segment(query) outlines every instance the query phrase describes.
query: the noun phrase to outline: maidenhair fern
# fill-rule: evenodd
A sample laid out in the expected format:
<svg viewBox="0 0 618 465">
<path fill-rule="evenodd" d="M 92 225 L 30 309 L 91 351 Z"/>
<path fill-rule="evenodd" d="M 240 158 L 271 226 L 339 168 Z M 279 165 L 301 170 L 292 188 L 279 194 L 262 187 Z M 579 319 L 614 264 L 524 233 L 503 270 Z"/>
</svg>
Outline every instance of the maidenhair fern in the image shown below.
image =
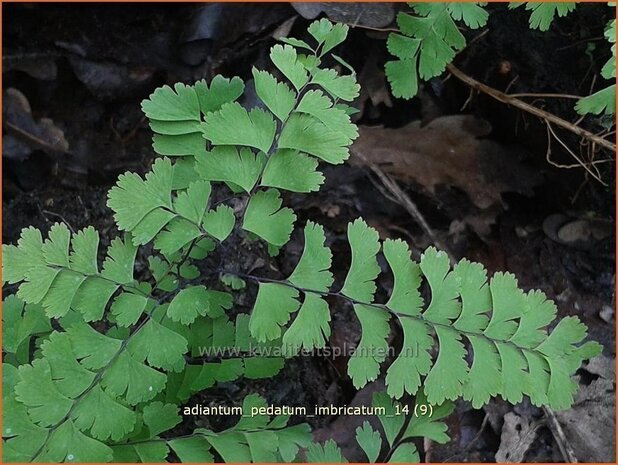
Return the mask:
<svg viewBox="0 0 618 465">
<path fill-rule="evenodd" d="M 563 17 L 576 9 L 576 2 L 525 2 L 525 10 L 531 11 L 529 22 L 531 29 L 537 29 L 541 31 L 547 31 L 556 16 Z M 609 115 L 615 115 L 616 86 L 617 85 L 613 84 L 591 95 L 580 99 L 576 104 L 575 109 L 580 115 L 593 114 L 598 115 L 603 113 Z M 612 45 L 611 50 L 613 54 L 601 70 L 601 76 L 607 80 L 615 80 L 616 76 L 616 21 L 612 20 L 608 24 L 605 31 L 605 36 Z M 513 2 L 508 4 L 510 9 L 516 8 L 524 4 L 519 2 Z"/>
<path fill-rule="evenodd" d="M 439 3 L 408 3 L 412 10 L 412 14 L 402 12 L 397 15 L 397 22 L 400 32 L 389 34 L 387 45 L 389 52 L 398 59 L 386 62 L 385 71 L 394 97 L 411 98 L 417 94 L 419 79 L 426 81 L 443 73 L 448 63 L 452 62 L 457 52 L 465 48 L 466 40 L 459 30 L 456 21 L 461 21 L 473 30 L 486 25 L 488 14 L 483 7 L 485 3 L 472 2 L 467 3 L 441 2 Z"/>
<path fill-rule="evenodd" d="M 487 2 L 455 2 L 421 3 L 413 2 L 408 4 L 412 11 L 410 13 L 400 12 L 397 17 L 398 32 L 388 34 L 387 51 L 397 59 L 388 61 L 385 65 L 385 73 L 394 96 L 399 98 L 410 99 L 417 94 L 420 81 L 427 81 L 442 74 L 458 53 L 466 47 L 466 39 L 459 30 L 457 22 L 460 21 L 472 30 L 485 26 L 488 19 L 488 13 L 484 8 Z M 508 2 L 508 9 L 515 9 L 522 6 L 530 12 L 529 23 L 530 28 L 542 31 L 547 31 L 555 18 L 566 16 L 576 8 L 576 2 Z M 575 109 L 579 114 L 615 115 L 616 85 L 613 84 L 577 101 Z M 600 72 L 605 80 L 616 80 L 616 21 L 612 19 L 606 27 L 605 36 L 612 45 L 612 55 Z"/>
<path fill-rule="evenodd" d="M 524 5 L 527 11 L 531 11 L 529 19 L 529 24 L 531 29 L 537 29 L 541 31 L 547 31 L 556 16 L 563 17 L 567 15 L 576 8 L 576 2 L 509 2 L 508 5 L 509 9 L 514 9 Z"/>
<path fill-rule="evenodd" d="M 198 428 L 188 435 L 177 435 L 181 409 L 195 395 L 226 381 L 272 377 L 300 350 L 326 347 L 330 334 L 330 311 L 326 296 L 352 304 L 363 333 L 347 370 L 357 389 L 385 373 L 387 392 L 374 396 L 374 405 L 383 406 L 381 433 L 365 422 L 357 431 L 357 441 L 369 460 L 415 461 L 420 458 L 409 438 L 424 436 L 439 442 L 447 441 L 446 426 L 438 420 L 452 412 L 451 400 L 462 397 L 478 407 L 498 395 L 515 404 L 526 394 L 536 404 L 567 409 L 577 386 L 571 377 L 583 361 L 599 352 L 598 343 L 582 343 L 587 329 L 574 316 L 555 322 L 556 308 L 540 291 L 522 292 L 511 274 L 498 273 L 488 280 L 483 266 L 463 260 L 452 269 L 446 255 L 430 247 L 418 263 L 411 260 L 408 246 L 400 240 L 379 241 L 378 233 L 359 219 L 348 226 L 351 262 L 345 281 L 335 285 L 324 228 L 310 221 L 304 226 L 304 250 L 291 275 L 278 280 L 254 275 L 227 260 L 226 252 L 243 240 L 265 245 L 273 255 L 289 242 L 297 216 L 285 205 L 283 191 L 309 192 L 318 190 L 324 179 L 319 163 L 344 163 L 358 134 L 347 104 L 359 95 L 355 76 L 321 66 L 331 58 L 330 51 L 345 39 L 348 27 L 321 20 L 309 26 L 312 43 L 290 38 L 271 48 L 271 59 L 280 76 L 254 69 L 253 78 L 260 105 L 249 110 L 236 101 L 245 93 L 243 80 L 215 77 L 212 81 L 157 89 L 142 105 L 154 133 L 154 149 L 160 155 L 144 178 L 128 171 L 109 192 L 108 201 L 121 234 L 102 252 L 99 234 L 92 226 L 72 234 L 64 224 L 53 224 L 46 238 L 35 228 L 24 228 L 16 245 L 3 245 L 3 281 L 18 290 L 4 299 L 3 454 L 4 462 L 159 462 L 178 459 L 187 462 L 265 462 L 301 460 L 336 461 L 345 459 L 335 443 L 313 444 L 308 424 L 288 425 L 289 416 L 248 415 L 267 401 L 252 393 L 245 398 L 239 421 L 224 431 Z M 395 279 L 387 303 L 375 302 L 381 252 Z M 258 290 L 249 315 L 235 309 L 237 292 L 257 282 Z M 406 394 L 416 395 L 417 403 L 431 405 L 431 414 L 414 416 L 395 400 Z M 403 332 L 403 348 L 390 365 L 386 357 L 391 331 Z M 471 21 L 468 9 L 449 7 L 449 17 Z M 425 305 L 419 288 L 426 282 L 432 296 Z M 341 58 L 331 55 L 346 71 L 351 69 Z"/>
<path fill-rule="evenodd" d="M 306 329 L 302 333 L 296 329 L 297 321 L 293 321 L 282 339 L 295 347 L 322 347 L 326 342 L 329 314 L 324 296 L 335 295 L 352 303 L 362 328 L 362 336 L 355 355 L 349 360 L 348 373 L 357 389 L 378 378 L 381 364 L 385 361 L 392 321 L 403 331 L 404 341 L 400 354 L 386 370 L 387 393 L 398 399 L 405 393 L 415 395 L 422 384 L 431 405 L 462 397 L 478 408 L 497 395 L 512 403 L 519 403 L 526 394 L 535 405 L 548 405 L 556 409 L 569 408 L 578 385 L 570 379 L 583 360 L 597 354 L 600 346 L 593 342 L 580 344 L 586 335 L 586 327 L 574 316 L 555 322 L 556 306 L 539 291 L 525 293 L 518 288 L 516 278 L 510 273 L 496 273 L 489 281 L 482 265 L 464 259 L 451 269 L 447 255 L 432 248 L 426 249 L 419 264 L 411 260 L 409 247 L 402 241 L 387 239 L 381 247 L 377 232 L 359 219 L 349 225 L 348 234 L 352 255 L 349 271 L 341 290 L 329 292 L 331 255 L 325 246 L 323 230 L 310 222 L 305 229 L 305 248 L 298 266 L 289 278 L 278 282 L 260 282 L 258 296 L 251 316 L 250 329 L 258 341 L 278 338 L 296 311 Z M 376 279 L 380 271 L 377 256 L 380 248 L 394 276 L 394 287 L 387 303 L 375 303 Z M 431 298 L 425 307 L 419 291 L 422 281 L 426 281 L 431 291 Z M 306 312 L 311 312 L 314 325 L 306 325 Z M 300 292 L 304 294 L 302 308 L 298 299 Z M 546 331 L 549 325 L 556 325 L 551 332 Z"/>
</svg>

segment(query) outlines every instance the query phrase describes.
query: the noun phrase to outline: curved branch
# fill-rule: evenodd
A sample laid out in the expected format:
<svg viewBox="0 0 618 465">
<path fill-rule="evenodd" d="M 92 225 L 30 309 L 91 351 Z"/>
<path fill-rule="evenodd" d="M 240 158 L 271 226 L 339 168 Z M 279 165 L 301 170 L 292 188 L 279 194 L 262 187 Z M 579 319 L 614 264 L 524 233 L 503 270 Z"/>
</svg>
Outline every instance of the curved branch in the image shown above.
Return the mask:
<svg viewBox="0 0 618 465">
<path fill-rule="evenodd" d="M 451 74 L 469 86 L 501 102 L 514 107 L 538 117 L 546 122 L 554 124 L 596 144 L 612 152 L 616 153 L 616 144 L 611 142 L 580 127 L 546 111 L 538 108 L 510 95 L 488 86 L 476 80 L 463 72 L 452 64 L 448 64 L 446 68 Z"/>
</svg>

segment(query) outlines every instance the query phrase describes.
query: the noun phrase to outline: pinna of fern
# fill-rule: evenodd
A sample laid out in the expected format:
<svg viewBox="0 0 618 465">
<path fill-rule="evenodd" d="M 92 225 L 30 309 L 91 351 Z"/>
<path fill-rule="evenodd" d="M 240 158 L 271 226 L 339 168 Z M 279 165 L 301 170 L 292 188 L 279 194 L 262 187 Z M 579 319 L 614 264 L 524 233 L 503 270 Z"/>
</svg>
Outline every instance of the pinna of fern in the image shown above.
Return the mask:
<svg viewBox="0 0 618 465">
<path fill-rule="evenodd" d="M 123 237 L 113 239 L 101 262 L 98 232 L 90 227 L 72 234 L 62 223 L 52 226 L 45 240 L 36 228 L 24 228 L 17 245 L 3 245 L 3 282 L 19 286 L 15 297 L 6 298 L 4 317 L 19 334 L 10 341 L 4 383 L 4 461 L 71 461 L 162 462 L 173 452 L 181 461 L 208 462 L 218 458 L 234 462 L 294 461 L 301 448 L 308 448 L 307 459 L 333 458 L 337 447 L 312 445 L 307 424 L 288 426 L 288 417 L 243 418 L 233 427 L 217 433 L 200 427 L 187 437 L 174 438 L 170 431 L 180 422 L 179 407 L 194 394 L 222 382 L 275 376 L 285 359 L 242 353 L 246 347 L 280 347 L 283 355 L 294 356 L 300 348 L 324 347 L 330 334 L 330 312 L 325 295 L 337 296 L 351 303 L 362 328 L 362 337 L 347 371 L 358 389 L 379 376 L 392 323 L 404 334 L 404 349 L 386 371 L 387 393 L 376 401 L 391 405 L 405 393 L 426 397 L 444 417 L 451 410 L 448 400 L 463 397 L 479 407 L 497 394 L 514 403 L 527 394 L 535 404 L 568 408 L 576 385 L 570 378 L 582 361 L 599 352 L 598 343 L 582 343 L 587 329 L 574 317 L 562 319 L 549 334 L 546 327 L 554 324 L 556 307 L 539 292 L 522 293 L 513 275 L 498 273 L 488 281 L 483 266 L 463 260 L 452 269 L 446 255 L 430 247 L 417 264 L 404 241 L 387 240 L 380 244 L 377 232 L 358 219 L 347 227 L 352 259 L 344 284 L 333 291 L 332 256 L 322 227 L 309 221 L 304 228 L 304 251 L 292 274 L 283 280 L 268 279 L 230 269 L 223 258 L 221 266 L 205 271 L 198 268 L 233 235 L 265 242 L 273 255 L 289 241 L 297 216 L 283 204 L 282 190 L 305 193 L 318 190 L 323 180 L 318 163 L 343 164 L 358 133 L 346 104 L 359 94 L 355 76 L 320 66 L 346 36 L 348 27 L 321 20 L 309 26 L 314 45 L 294 38 L 272 48 L 271 59 L 284 81 L 265 71 L 253 70 L 256 92 L 263 105 L 247 110 L 236 101 L 245 90 L 239 77 L 157 89 L 142 105 L 155 134 L 153 148 L 160 154 L 145 177 L 125 172 L 108 194 L 108 203 Z M 419 458 L 412 446 L 394 440 L 423 435 L 445 440 L 445 425 L 437 422 L 430 428 L 419 419 L 405 427 L 396 420 L 381 419 L 383 432 L 391 448 L 390 459 L 413 461 Z M 228 315 L 234 303 L 229 278 L 257 280 L 259 288 L 250 314 Z M 380 248 L 394 275 L 394 287 L 387 303 L 374 302 Z M 364 425 L 356 437 L 370 460 L 376 460 L 376 432 Z M 154 253 L 148 259 L 149 273 L 135 274 L 138 248 Z M 203 359 L 202 348 L 241 350 L 230 356 Z M 240 202 L 213 201 L 214 188 L 228 189 Z M 419 290 L 423 279 L 428 283 L 432 297 L 425 309 Z M 249 395 L 244 407 L 263 405 L 264 399 Z M 347 70 L 350 66 L 333 56 Z"/>
<path fill-rule="evenodd" d="M 286 280 L 261 282 L 249 326 L 255 339 L 262 340 L 282 337 L 289 347 L 308 349 L 326 344 L 330 315 L 324 295 L 335 295 L 351 303 L 362 328 L 362 336 L 356 352 L 350 359 L 348 373 L 357 389 L 378 378 L 381 364 L 386 360 L 391 320 L 403 331 L 404 341 L 400 354 L 386 370 L 387 393 L 396 399 L 406 393 L 413 395 L 423 386 L 429 402 L 435 405 L 462 397 L 478 408 L 497 395 L 512 403 L 519 403 L 526 394 L 535 405 L 563 409 L 571 406 L 577 385 L 571 378 L 583 361 L 598 354 L 601 348 L 597 342 L 581 343 L 586 335 L 586 327 L 575 316 L 556 321 L 556 306 L 539 291 L 522 292 L 513 274 L 497 272 L 489 281 L 482 265 L 463 260 L 452 268 L 446 254 L 431 247 L 424 252 L 419 263 L 413 261 L 408 247 L 403 241 L 388 239 L 380 244 L 377 232 L 359 219 L 348 226 L 348 238 L 352 252 L 352 260 L 344 284 L 336 293 L 329 290 L 332 280 L 330 250 L 324 245 L 325 237 L 322 227 L 309 222 L 305 229 L 305 249 L 296 269 Z M 375 303 L 376 279 L 381 272 L 376 255 L 381 249 L 394 277 L 394 287 L 387 303 Z M 423 280 L 427 282 L 432 296 L 425 307 L 419 289 Z M 288 328 L 287 323 L 298 310 L 297 316 Z M 301 306 L 298 298 L 300 293 L 305 295 Z"/>
</svg>

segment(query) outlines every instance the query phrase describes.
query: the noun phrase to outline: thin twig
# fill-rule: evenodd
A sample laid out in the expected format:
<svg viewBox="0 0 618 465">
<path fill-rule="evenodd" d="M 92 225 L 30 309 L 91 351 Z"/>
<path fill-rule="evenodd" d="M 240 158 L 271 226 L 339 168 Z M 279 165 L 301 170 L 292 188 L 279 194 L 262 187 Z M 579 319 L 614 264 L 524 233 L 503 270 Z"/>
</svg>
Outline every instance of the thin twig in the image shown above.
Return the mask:
<svg viewBox="0 0 618 465">
<path fill-rule="evenodd" d="M 584 97 L 569 94 L 551 93 L 516 93 L 514 94 L 505 94 L 509 97 L 514 98 L 526 97 L 545 98 L 557 98 L 574 99 L 578 100 Z"/>
<path fill-rule="evenodd" d="M 350 23 L 343 21 L 337 21 L 337 23 L 342 24 L 344 24 L 352 28 L 357 28 L 370 30 L 380 32 L 393 32 L 400 33 L 400 30 L 396 28 L 388 27 L 383 28 L 379 27 L 374 27 L 366 25 L 358 24 L 358 18 L 356 19 L 354 23 Z"/>
<path fill-rule="evenodd" d="M 448 64 L 446 69 L 461 81 L 479 91 L 484 93 L 501 102 L 515 107 L 540 118 L 545 121 L 554 124 L 594 143 L 612 152 L 616 153 L 616 145 L 611 142 L 565 120 L 544 110 L 538 108 L 525 102 L 486 85 L 478 81 L 460 70 L 452 64 Z"/>
<path fill-rule="evenodd" d="M 508 93 L 510 89 L 515 83 L 519 78 L 519 74 L 517 74 L 509 83 L 506 88 L 504 92 L 504 93 Z"/>
<path fill-rule="evenodd" d="M 486 35 L 489 33 L 489 29 L 486 29 L 472 39 L 470 41 L 467 45 L 466 47 L 468 48 L 481 39 Z"/>
<path fill-rule="evenodd" d="M 21 140 L 25 143 L 52 154 L 71 154 L 71 152 L 60 147 L 56 146 L 29 132 L 6 120 L 3 124 L 5 124 L 8 132 L 12 133 L 17 138 Z"/>
<path fill-rule="evenodd" d="M 397 203 L 404 207 L 408 212 L 418 223 L 429 237 L 433 244 L 447 253 L 452 263 L 455 263 L 453 257 L 445 243 L 438 238 L 414 202 L 410 198 L 401 188 L 394 179 L 389 176 L 375 164 L 368 161 L 364 155 L 356 150 L 356 155 L 363 160 L 366 165 L 375 173 L 383 184 L 397 200 Z"/>
<path fill-rule="evenodd" d="M 557 135 L 549 122 L 550 121 L 546 121 L 547 130 L 560 144 L 579 164 L 574 166 L 580 166 L 584 168 L 590 175 L 603 185 L 606 186 L 608 185 L 604 182 L 603 182 L 599 175 L 594 173 L 589 166 L 582 161 Z M 574 165 L 560 165 L 556 163 L 549 160 L 549 157 L 546 157 L 548 162 L 553 165 L 557 167 L 564 168 L 570 168 Z M 548 146 L 548 150 L 547 155 L 551 154 L 550 146 Z"/>
<path fill-rule="evenodd" d="M 548 407 L 543 407 L 544 412 L 549 421 L 548 424 L 556 442 L 565 461 L 569 463 L 577 463 L 578 460 L 565 435 L 564 431 L 552 409 Z"/>
<path fill-rule="evenodd" d="M 43 209 L 42 208 L 41 212 L 44 216 L 47 215 L 55 216 L 56 217 L 63 221 L 62 222 L 66 224 L 70 231 L 75 235 L 75 231 L 71 224 L 60 214 L 47 210 Z"/>
</svg>

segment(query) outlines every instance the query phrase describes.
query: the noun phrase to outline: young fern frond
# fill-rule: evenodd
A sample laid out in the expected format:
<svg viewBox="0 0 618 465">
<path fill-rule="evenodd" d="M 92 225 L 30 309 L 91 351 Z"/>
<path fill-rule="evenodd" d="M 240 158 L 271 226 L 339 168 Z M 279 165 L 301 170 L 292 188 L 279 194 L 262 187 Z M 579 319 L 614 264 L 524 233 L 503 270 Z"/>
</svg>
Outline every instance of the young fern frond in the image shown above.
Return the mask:
<svg viewBox="0 0 618 465">
<path fill-rule="evenodd" d="M 306 297 L 297 318 L 306 320 L 303 309 L 311 308 L 318 323 L 310 329 L 311 338 L 303 339 L 292 323 L 282 338 L 290 348 L 321 346 L 327 334 L 328 316 L 322 296 L 333 294 L 351 302 L 361 325 L 362 335 L 356 351 L 349 361 L 348 372 L 357 389 L 377 378 L 387 353 L 390 321 L 395 320 L 403 331 L 404 341 L 400 354 L 385 372 L 388 394 L 399 399 L 405 392 L 414 396 L 423 384 L 429 403 L 437 404 L 462 397 L 478 408 L 497 395 L 512 403 L 519 403 L 526 394 L 535 405 L 548 405 L 557 409 L 569 408 L 578 385 L 571 378 L 583 360 L 599 354 L 601 345 L 593 342 L 581 343 L 586 335 L 586 327 L 574 316 L 555 321 L 556 307 L 541 291 L 524 292 L 518 288 L 516 278 L 508 273 L 496 273 L 489 281 L 482 265 L 463 260 L 451 269 L 447 255 L 432 248 L 426 250 L 418 264 L 411 260 L 408 246 L 400 240 L 384 240 L 383 252 L 394 276 L 394 287 L 387 304 L 374 303 L 375 281 L 380 272 L 377 257 L 380 247 L 378 233 L 360 219 L 349 225 L 348 236 L 352 252 L 352 262 L 343 286 L 339 292 L 328 291 L 330 260 L 321 230 L 312 223 L 307 224 L 305 248 L 297 269 L 301 270 L 302 279 L 295 278 L 297 271 L 280 283 L 262 281 L 251 319 L 250 330 L 259 341 L 279 337 L 284 327 L 299 307 L 299 291 Z M 424 309 L 419 290 L 424 277 L 432 297 Z M 278 301 L 280 313 L 268 312 Z M 550 333 L 546 329 L 556 324 Z"/>
</svg>

